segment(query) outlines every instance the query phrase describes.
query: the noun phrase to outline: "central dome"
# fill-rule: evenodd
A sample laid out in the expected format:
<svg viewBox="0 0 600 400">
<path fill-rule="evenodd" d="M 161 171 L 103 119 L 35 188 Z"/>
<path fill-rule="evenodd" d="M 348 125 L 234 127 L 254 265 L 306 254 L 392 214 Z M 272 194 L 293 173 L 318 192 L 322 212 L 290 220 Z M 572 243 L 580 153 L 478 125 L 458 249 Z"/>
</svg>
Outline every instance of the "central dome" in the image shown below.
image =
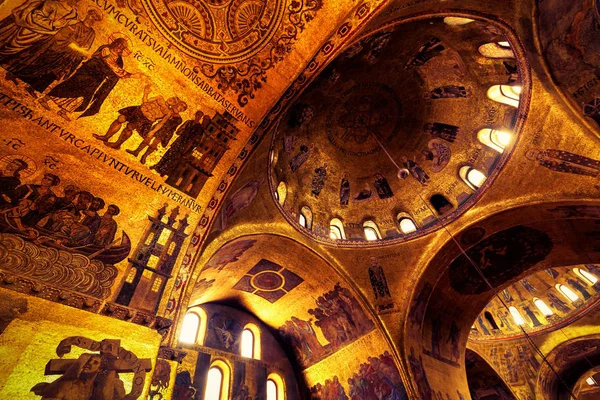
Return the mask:
<svg viewBox="0 0 600 400">
<path fill-rule="evenodd" d="M 455 18 L 437 18 L 405 23 L 377 31 L 353 44 L 328 65 L 284 115 L 274 133 L 270 166 L 271 187 L 280 207 L 288 219 L 302 231 L 324 242 L 359 243 L 369 240 L 402 240 L 420 235 L 439 226 L 439 220 L 456 217 L 469 206 L 490 183 L 508 157 L 520 122 L 516 118 L 521 92 L 521 78 L 511 39 L 499 28 L 487 22 Z"/>
</svg>

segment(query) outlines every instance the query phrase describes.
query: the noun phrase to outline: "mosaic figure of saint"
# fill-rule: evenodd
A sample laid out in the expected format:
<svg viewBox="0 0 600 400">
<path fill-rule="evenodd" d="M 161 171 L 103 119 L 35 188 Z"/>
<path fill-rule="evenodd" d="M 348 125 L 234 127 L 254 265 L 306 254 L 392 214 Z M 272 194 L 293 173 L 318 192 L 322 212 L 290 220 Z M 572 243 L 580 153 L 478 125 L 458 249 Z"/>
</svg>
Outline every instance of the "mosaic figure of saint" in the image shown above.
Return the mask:
<svg viewBox="0 0 600 400">
<path fill-rule="evenodd" d="M 209 117 L 204 115 L 202 111 L 198 110 L 195 114 L 193 119 L 191 119 L 179 126 L 175 132 L 176 139 L 169 147 L 158 163 L 151 167 L 162 176 L 171 174 L 179 164 L 181 156 L 188 154 L 190 145 L 197 139 L 204 135 L 204 127 L 210 119 Z"/>
<path fill-rule="evenodd" d="M 423 185 L 427 185 L 429 179 L 429 175 L 422 169 L 418 163 L 403 156 L 401 159 L 404 165 L 404 167 L 408 169 L 412 177 L 416 179 L 420 183 Z"/>
<path fill-rule="evenodd" d="M 440 55 L 445 50 L 445 46 L 441 42 L 439 38 L 434 37 L 424 44 L 419 49 L 407 62 L 404 67 L 405 69 L 409 69 L 413 67 L 423 66 L 426 62 L 435 57 Z"/>
<path fill-rule="evenodd" d="M 93 27 L 101 18 L 100 12 L 92 7 L 87 13 L 83 21 L 62 27 L 54 35 L 50 35 L 17 54 L 10 69 L 11 75 L 27 84 L 25 90 L 33 97 L 37 97 L 36 92 L 42 93 L 53 83 L 71 75 L 85 58 L 83 51 L 89 50 L 94 42 L 95 34 Z"/>
<path fill-rule="evenodd" d="M 562 300 L 552 293 L 548 293 L 547 296 L 551 306 L 565 314 L 569 313 L 571 310 L 563 300 Z"/>
<path fill-rule="evenodd" d="M 0 174 L 0 207 L 9 204 L 13 202 L 13 193 L 15 189 L 21 185 L 20 172 L 26 170 L 29 166 L 23 159 L 16 158 L 7 163 L 4 169 Z"/>
<path fill-rule="evenodd" d="M 104 142 L 106 146 L 116 149 L 120 149 L 121 145 L 131 137 L 135 130 L 144 139 L 153 129 L 160 129 L 164 124 L 171 113 L 171 109 L 177 105 L 180 101 L 177 97 L 172 97 L 166 100 L 161 96 L 149 97 L 152 86 L 148 85 L 144 88 L 144 92 L 141 105 L 127 107 L 119 110 L 119 116 L 111 124 L 106 134 L 102 135 L 93 134 L 95 138 Z M 108 142 L 117 132 L 121 132 L 116 142 Z M 125 126 L 121 131 L 124 124 Z"/>
<path fill-rule="evenodd" d="M 354 200 L 359 201 L 367 200 L 371 198 L 372 194 L 372 191 L 368 183 L 365 183 L 364 187 L 354 198 Z"/>
<path fill-rule="evenodd" d="M 299 151 L 292 159 L 289 164 L 292 172 L 296 172 L 301 166 L 304 162 L 306 162 L 310 154 L 310 150 L 308 146 L 304 145 L 301 145 Z"/>
<path fill-rule="evenodd" d="M 391 298 L 385 275 L 383 269 L 375 257 L 371 257 L 371 264 L 368 271 L 371 284 L 374 293 L 375 299 Z"/>
<path fill-rule="evenodd" d="M 324 165 L 315 169 L 311 185 L 311 193 L 317 198 L 324 187 L 327 176 L 327 164 Z"/>
<path fill-rule="evenodd" d="M 600 161 L 580 155 L 562 150 L 552 149 L 540 150 L 542 151 L 530 150 L 525 154 L 528 159 L 537 161 L 539 165 L 554 171 L 559 172 L 575 174 L 593 177 L 598 177 L 600 174 Z"/>
<path fill-rule="evenodd" d="M 579 281 L 572 279 L 567 279 L 568 284 L 579 292 L 580 292 L 584 299 L 585 300 L 587 300 L 591 298 L 590 294 L 586 289 Z"/>
<path fill-rule="evenodd" d="M 460 131 L 459 127 L 447 124 L 435 122 L 436 123 L 428 123 L 424 125 L 424 132 L 436 137 L 438 137 L 446 141 L 450 142 L 454 142 L 457 136 Z"/>
<path fill-rule="evenodd" d="M 535 312 L 528 306 L 524 306 L 523 309 L 531 321 L 534 328 L 542 325 L 541 323 L 535 314 Z"/>
<path fill-rule="evenodd" d="M 435 173 L 439 172 L 444 169 L 449 162 L 451 157 L 451 153 L 450 146 L 445 143 L 439 139 L 433 139 L 428 142 L 428 149 L 422 150 L 422 154 L 427 161 L 431 161 L 431 165 L 430 167 L 431 171 Z"/>
<path fill-rule="evenodd" d="M 383 175 L 378 173 L 379 174 L 375 174 L 375 178 L 374 185 L 378 195 L 380 199 L 384 199 L 388 198 L 393 197 L 393 192 L 389 185 L 387 180 L 386 179 Z"/>
<path fill-rule="evenodd" d="M 347 206 L 349 201 L 350 195 L 350 183 L 346 176 L 344 176 L 341 181 L 340 188 L 340 192 L 339 196 L 340 200 L 340 205 L 343 206 Z"/>
<path fill-rule="evenodd" d="M 13 9 L 11 14 L 0 22 L 0 64 L 10 72 L 10 64 L 14 61 L 15 55 L 43 39 L 57 33 L 59 29 L 68 25 L 78 23 L 77 12 L 73 7 L 77 4 L 77 0 L 30 0 Z M 14 79 L 9 73 L 8 80 Z"/>
<path fill-rule="evenodd" d="M 128 49 L 126 38 L 116 38 L 108 44 L 100 46 L 89 59 L 81 65 L 73 75 L 53 88 L 43 97 L 39 101 L 44 108 L 51 110 L 49 103 L 50 99 L 60 107 L 59 115 L 65 119 L 70 120 L 69 114 L 73 112 L 82 112 L 78 118 L 96 115 L 106 99 L 120 79 L 129 78 L 135 76 L 124 69 L 123 55 Z"/>
</svg>

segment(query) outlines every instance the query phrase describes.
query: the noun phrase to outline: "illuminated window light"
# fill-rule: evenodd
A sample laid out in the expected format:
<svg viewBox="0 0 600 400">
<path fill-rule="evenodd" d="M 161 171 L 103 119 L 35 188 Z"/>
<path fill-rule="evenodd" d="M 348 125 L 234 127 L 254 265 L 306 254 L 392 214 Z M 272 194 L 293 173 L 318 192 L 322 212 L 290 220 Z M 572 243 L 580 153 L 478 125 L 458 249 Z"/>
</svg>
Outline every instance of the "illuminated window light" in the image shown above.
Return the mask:
<svg viewBox="0 0 600 400">
<path fill-rule="evenodd" d="M 369 241 L 374 241 L 382 239 L 377 226 L 373 221 L 365 221 L 363 224 L 363 228 L 365 236 L 365 238 Z"/>
<path fill-rule="evenodd" d="M 369 227 L 365 227 L 364 229 L 365 237 L 368 241 L 374 241 L 378 240 L 377 234 L 375 230 L 373 228 Z"/>
<path fill-rule="evenodd" d="M 281 376 L 276 373 L 270 373 L 267 378 L 267 393 L 266 400 L 285 400 L 285 383 Z"/>
<path fill-rule="evenodd" d="M 497 42 L 499 46 L 506 48 L 510 48 L 511 47 L 509 42 L 507 41 L 499 41 L 501 42 Z"/>
<path fill-rule="evenodd" d="M 277 386 L 275 382 L 273 380 L 269 379 L 268 381 L 267 379 L 267 400 L 278 400 L 277 391 Z"/>
<path fill-rule="evenodd" d="M 402 233 L 407 234 L 414 232 L 418 229 L 417 228 L 414 222 L 414 221 L 407 217 L 404 217 L 399 220 L 399 226 Z"/>
<path fill-rule="evenodd" d="M 462 26 L 475 21 L 472 19 L 460 17 L 445 17 L 443 21 L 444 21 L 444 23 L 450 26 Z"/>
<path fill-rule="evenodd" d="M 495 85 L 491 86 L 487 93 L 488 98 L 497 102 L 511 106 L 515 108 L 519 106 L 520 95 L 522 91 L 522 87 L 517 85 L 512 86 L 508 85 Z"/>
<path fill-rule="evenodd" d="M 503 153 L 504 149 L 509 145 L 510 145 L 513 139 L 513 135 L 511 133 L 501 130 L 492 129 L 488 128 L 483 128 L 478 133 L 478 138 L 480 142 L 500 153 Z"/>
<path fill-rule="evenodd" d="M 198 315 L 194 313 L 188 313 L 185 317 L 182 325 L 181 332 L 179 340 L 183 343 L 188 343 L 192 344 L 196 342 L 196 340 L 200 323 L 200 319 Z"/>
<path fill-rule="evenodd" d="M 533 302 L 543 315 L 547 317 L 552 316 L 554 313 L 546 304 L 544 301 L 538 298 L 534 298 Z"/>
<path fill-rule="evenodd" d="M 509 309 L 511 315 L 515 323 L 520 326 L 525 324 L 525 322 L 518 310 L 513 306 L 510 306 Z"/>
<path fill-rule="evenodd" d="M 343 225 L 341 220 L 337 218 L 333 218 L 330 222 L 330 228 L 329 237 L 334 240 L 337 240 L 346 239 L 344 230 Z"/>
<path fill-rule="evenodd" d="M 308 206 L 303 206 L 300 211 L 300 215 L 299 219 L 300 225 L 308 229 L 312 229 L 312 220 L 313 216 L 312 211 Z"/>
<path fill-rule="evenodd" d="M 586 379 L 586 383 L 590 386 L 597 386 L 597 383 L 593 377 L 589 377 Z"/>
<path fill-rule="evenodd" d="M 241 354 L 243 357 L 252 358 L 254 357 L 254 335 L 250 329 L 244 329 L 242 333 L 241 340 Z"/>
<path fill-rule="evenodd" d="M 206 386 L 204 400 L 220 400 L 221 396 L 222 383 L 223 379 L 223 374 L 221 370 L 217 367 L 213 367 L 209 369 L 207 379 L 207 384 Z"/>
<path fill-rule="evenodd" d="M 569 300 L 572 302 L 579 300 L 579 296 L 573 292 L 570 288 L 564 285 L 558 284 L 557 283 L 556 287 L 559 291 L 562 294 Z"/>
<path fill-rule="evenodd" d="M 594 275 L 585 270 L 578 268 L 574 268 L 574 272 L 590 285 L 594 285 L 598 282 L 598 278 Z"/>
<path fill-rule="evenodd" d="M 301 213 L 299 216 L 299 223 L 301 226 L 306 228 L 306 217 Z"/>
<path fill-rule="evenodd" d="M 476 190 L 482 186 L 485 181 L 487 177 L 480 171 L 470 166 L 462 166 L 459 171 L 459 175 L 471 189 Z"/>
</svg>

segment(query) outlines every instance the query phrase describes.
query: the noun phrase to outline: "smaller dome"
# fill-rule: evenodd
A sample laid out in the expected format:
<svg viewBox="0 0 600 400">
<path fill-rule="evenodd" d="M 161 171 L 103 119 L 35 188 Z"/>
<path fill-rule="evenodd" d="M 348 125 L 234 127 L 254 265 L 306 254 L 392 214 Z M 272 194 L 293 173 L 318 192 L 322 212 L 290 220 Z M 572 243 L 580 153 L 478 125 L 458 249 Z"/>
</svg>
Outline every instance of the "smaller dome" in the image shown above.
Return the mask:
<svg viewBox="0 0 600 400">
<path fill-rule="evenodd" d="M 582 317 L 600 297 L 600 266 L 592 264 L 570 267 L 550 268 L 539 271 L 524 278 L 499 292 L 499 298 L 493 298 L 477 318 L 472 327 L 469 339 L 473 341 L 502 338 L 512 338 L 523 335 L 523 330 L 529 334 L 539 333 L 557 329 L 577 318 Z"/>
</svg>

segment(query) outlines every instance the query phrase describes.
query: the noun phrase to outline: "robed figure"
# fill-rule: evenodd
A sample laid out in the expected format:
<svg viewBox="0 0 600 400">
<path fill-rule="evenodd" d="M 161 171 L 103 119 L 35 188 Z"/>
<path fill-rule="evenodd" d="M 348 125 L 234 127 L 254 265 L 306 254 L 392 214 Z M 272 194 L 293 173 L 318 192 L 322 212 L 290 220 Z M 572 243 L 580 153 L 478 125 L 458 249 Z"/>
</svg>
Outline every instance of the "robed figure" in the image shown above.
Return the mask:
<svg viewBox="0 0 600 400">
<path fill-rule="evenodd" d="M 107 45 L 100 46 L 88 61 L 84 62 L 78 70 L 68 79 L 56 86 L 40 101 L 44 107 L 49 97 L 62 107 L 61 100 L 77 100 L 81 98 L 76 107 L 68 107 L 67 111 L 78 112 L 84 111 L 79 117 L 93 116 L 98 113 L 103 103 L 121 78 L 127 78 L 133 75 L 124 69 L 123 54 L 127 47 L 127 41 L 123 38 L 117 38 Z"/>
</svg>

